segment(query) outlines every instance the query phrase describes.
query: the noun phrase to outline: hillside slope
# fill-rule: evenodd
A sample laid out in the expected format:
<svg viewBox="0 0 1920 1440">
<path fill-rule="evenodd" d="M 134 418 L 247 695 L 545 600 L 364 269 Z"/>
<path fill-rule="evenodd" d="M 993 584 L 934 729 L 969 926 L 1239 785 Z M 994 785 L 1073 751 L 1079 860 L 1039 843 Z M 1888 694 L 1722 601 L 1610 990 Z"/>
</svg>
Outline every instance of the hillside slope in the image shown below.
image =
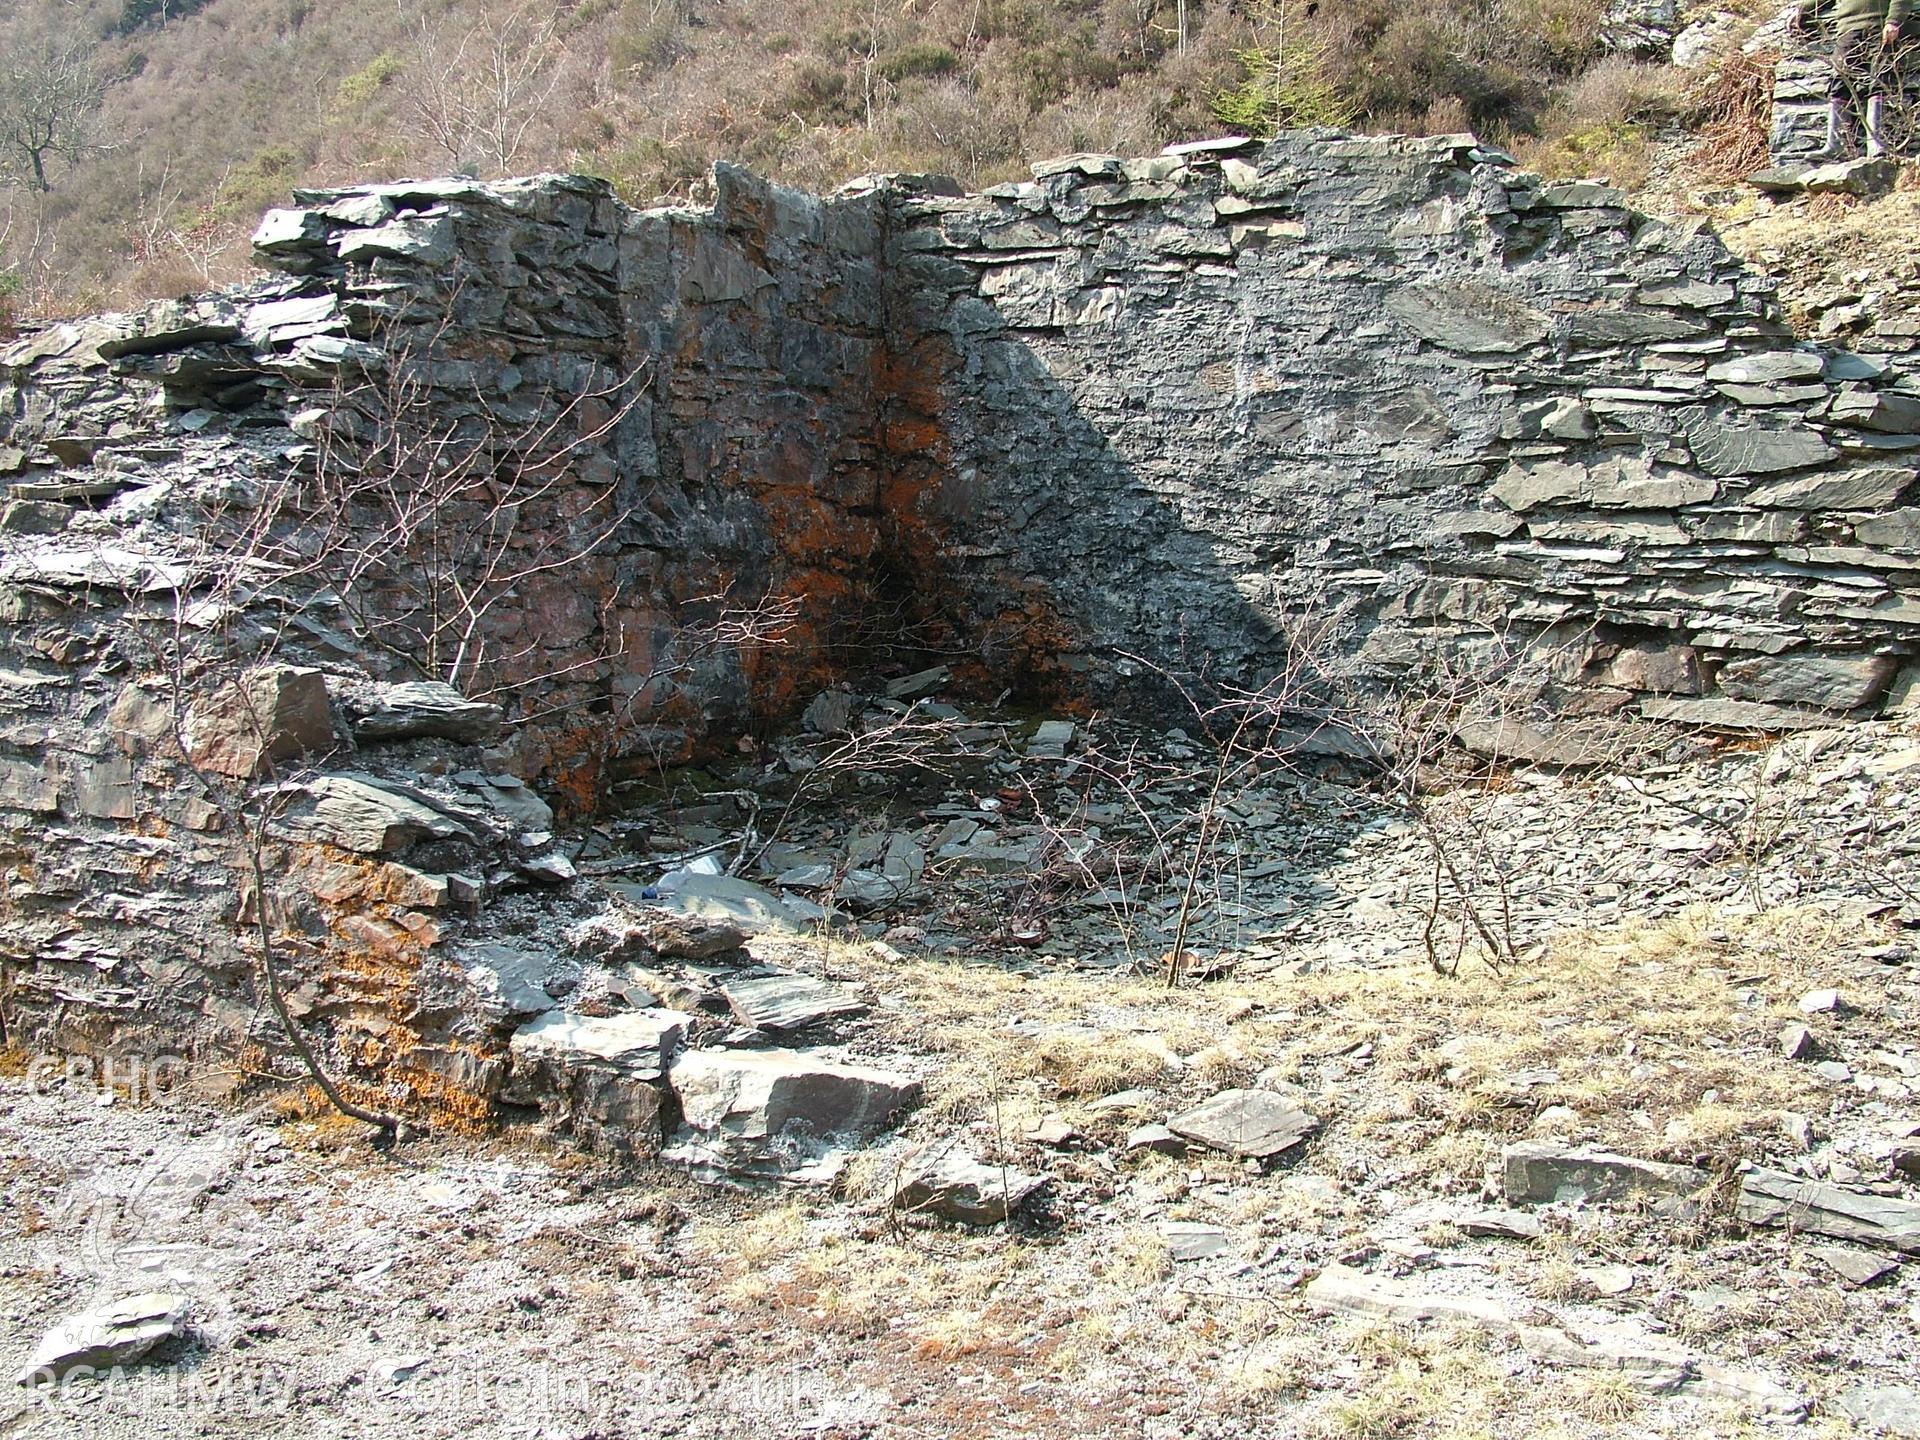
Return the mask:
<svg viewBox="0 0 1920 1440">
<path fill-rule="evenodd" d="M 26 182 L 0 192 L 0 282 L 23 317 L 93 308 L 225 282 L 245 271 L 245 236 L 259 212 L 298 185 L 460 170 L 486 176 L 561 168 L 606 175 L 630 201 L 694 194 L 716 158 L 731 158 L 786 182 L 824 189 L 871 170 L 943 171 L 977 186 L 1023 172 L 1028 158 L 1085 149 L 1139 153 L 1221 130 L 1324 123 L 1419 131 L 1467 129 L 1538 152 L 1552 168 L 1633 168 L 1636 146 L 1687 103 L 1673 71 L 1633 55 L 1664 57 L 1661 38 L 1608 17 L 1649 7 L 1596 0 L 1445 0 L 1418 10 L 1373 0 L 787 0 L 581 0 L 554 8 L 504 0 L 332 0 L 25 0 L 0 36 L 9 70 L 30 69 L 47 35 L 78 42 L 102 95 L 72 156 L 54 155 L 45 194 Z"/>
</svg>

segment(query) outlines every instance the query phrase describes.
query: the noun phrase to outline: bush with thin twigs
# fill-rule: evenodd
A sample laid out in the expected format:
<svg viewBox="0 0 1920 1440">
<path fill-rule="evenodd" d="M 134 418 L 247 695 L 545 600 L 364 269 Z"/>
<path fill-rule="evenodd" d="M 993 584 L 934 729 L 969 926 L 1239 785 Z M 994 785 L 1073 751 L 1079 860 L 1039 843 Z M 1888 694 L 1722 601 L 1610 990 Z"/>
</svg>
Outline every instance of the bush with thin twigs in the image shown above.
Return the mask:
<svg viewBox="0 0 1920 1440">
<path fill-rule="evenodd" d="M 1725 54 L 1707 71 L 1692 95 L 1692 115 L 1700 140 L 1691 157 L 1691 164 L 1703 179 L 1720 183 L 1744 178 L 1767 164 L 1774 78 L 1779 55 L 1767 49 L 1749 54 L 1737 49 Z"/>
</svg>

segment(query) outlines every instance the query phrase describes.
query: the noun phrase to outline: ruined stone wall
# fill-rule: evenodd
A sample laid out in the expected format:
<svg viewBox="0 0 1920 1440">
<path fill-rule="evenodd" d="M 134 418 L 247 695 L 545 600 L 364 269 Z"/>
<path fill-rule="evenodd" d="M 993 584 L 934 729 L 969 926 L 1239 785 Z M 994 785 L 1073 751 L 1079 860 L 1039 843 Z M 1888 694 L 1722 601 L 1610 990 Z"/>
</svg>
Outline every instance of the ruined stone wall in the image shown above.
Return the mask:
<svg viewBox="0 0 1920 1440">
<path fill-rule="evenodd" d="M 1637 217 L 1601 184 L 1543 184 L 1469 141 L 1308 135 L 1183 147 L 1147 160 L 1075 156 L 978 197 L 926 178 L 885 178 L 820 201 L 720 168 L 714 207 L 632 212 L 595 180 L 431 181 L 313 193 L 267 218 L 256 245 L 277 276 L 250 290 L 58 325 L 0 354 L 0 859 L 7 1023 L 85 1043 L 154 1031 L 271 1048 L 248 949 L 231 817 L 173 746 L 180 705 L 208 699 L 155 661 L 185 615 L 196 666 L 273 665 L 270 710 L 289 722 L 270 841 L 296 1000 L 357 1077 L 444 1099 L 499 1093 L 509 1019 L 453 951 L 500 895 L 572 882 L 551 848 L 553 819 L 603 804 L 619 776 L 790 715 L 822 685 L 888 660 L 944 659 L 980 688 L 1101 702 L 1128 695 L 1134 660 L 1248 684 L 1293 661 L 1303 627 L 1378 684 L 1406 683 L 1437 662 L 1536 648 L 1555 657 L 1536 714 L 1622 715 L 1766 730 L 1909 705 L 1920 602 L 1920 393 L 1901 354 L 1827 352 L 1795 344 L 1759 277 L 1700 228 Z M 436 676 L 380 640 L 380 620 L 420 603 L 396 582 L 357 610 L 317 583 L 298 606 L 221 581 L 223 549 L 277 496 L 286 539 L 348 441 L 389 419 L 398 376 L 437 423 L 500 438 L 501 551 L 523 577 L 487 613 L 488 664 L 456 677 L 483 703 L 404 687 Z M 696 641 L 723 606 L 795 605 L 783 643 L 758 649 Z"/>
<path fill-rule="evenodd" d="M 599 182 L 557 176 L 488 186 L 456 180 L 307 193 L 262 223 L 256 251 L 280 275 L 248 290 L 54 326 L 0 355 L 0 615 L 0 1018 L 12 1043 L 259 1057 L 285 1044 L 259 990 L 244 806 L 275 892 L 273 918 L 294 1011 L 330 1041 L 329 1062 L 387 1106 L 459 1114 L 499 1092 L 514 1015 L 452 947 L 503 896 L 567 885 L 572 870 L 553 849 L 554 810 L 579 817 L 604 803 L 619 777 L 738 733 L 826 683 L 863 611 L 879 526 L 871 431 L 880 321 L 877 201 L 820 202 L 723 170 L 713 210 L 631 212 Z M 482 587 L 489 567 L 519 577 L 485 613 L 480 662 L 455 672 L 406 647 L 420 631 L 425 546 L 402 549 L 351 604 L 341 599 L 352 567 L 326 548 L 372 543 L 393 517 L 362 506 L 359 533 L 310 534 L 326 488 L 391 462 L 382 434 L 490 457 L 495 479 L 458 499 L 472 551 L 443 557 L 447 577 Z M 799 620 L 764 652 L 704 639 L 724 611 L 794 601 Z M 226 735 L 208 754 L 180 752 L 182 730 Z M 271 764 L 244 753 L 256 725 L 270 732 Z M 265 583 L 278 565 L 313 562 L 298 582 Z M 410 686 L 451 678 L 480 699 Z M 259 701 L 236 709 L 236 681 Z"/>
<path fill-rule="evenodd" d="M 1774 311 L 1771 288 L 1700 226 L 1650 221 L 1596 182 L 1543 184 L 1462 136 L 1422 140 L 1292 135 L 1264 147 L 1224 142 L 1141 161 L 1079 156 L 1037 167 L 1037 180 L 962 198 L 902 198 L 891 245 L 903 333 L 918 367 L 938 373 L 945 455 L 922 506 L 944 532 L 948 594 L 1010 678 L 1063 670 L 1099 689 L 1134 651 L 1168 667 L 1246 680 L 1286 663 L 1290 637 L 1337 617 L 1333 642 L 1383 681 L 1411 675 L 1435 655 L 1546 644 L 1560 657 L 1548 708 L 1766 728 L 1807 723 L 1809 713 L 1872 713 L 1888 698 L 1920 632 L 1920 511 L 1911 507 L 1920 400 L 1897 360 L 1800 348 Z M 1047 596 L 1049 625 L 1008 599 L 1036 590 Z"/>
</svg>

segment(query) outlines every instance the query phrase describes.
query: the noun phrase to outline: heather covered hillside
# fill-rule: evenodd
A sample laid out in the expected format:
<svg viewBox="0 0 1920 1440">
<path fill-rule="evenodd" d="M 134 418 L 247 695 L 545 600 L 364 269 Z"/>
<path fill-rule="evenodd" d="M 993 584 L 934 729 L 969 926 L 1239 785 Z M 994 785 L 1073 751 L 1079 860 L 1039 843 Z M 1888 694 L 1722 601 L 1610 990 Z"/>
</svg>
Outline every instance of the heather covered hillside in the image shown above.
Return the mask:
<svg viewBox="0 0 1920 1440">
<path fill-rule="evenodd" d="M 1672 5 L 1622 6 L 1602 0 L 1442 0 L 1418 8 L 1381 0 L 587 0 L 557 6 L 498 0 L 12 0 L 4 32 L 2 274 L 11 313 L 28 318 L 225 283 L 245 273 L 245 235 L 260 212 L 299 185 L 461 170 L 487 177 L 560 168 L 604 175 L 630 200 L 696 196 L 713 161 L 724 156 L 791 183 L 823 189 L 870 170 L 938 171 L 978 185 L 1023 172 L 1030 158 L 1084 149 L 1137 153 L 1208 133 L 1326 123 L 1415 131 L 1473 129 L 1555 169 L 1643 173 L 1647 140 L 1698 110 L 1700 85 L 1664 64 L 1673 29 L 1687 18 Z M 1652 10 L 1667 29 L 1631 24 L 1634 11 Z"/>
</svg>

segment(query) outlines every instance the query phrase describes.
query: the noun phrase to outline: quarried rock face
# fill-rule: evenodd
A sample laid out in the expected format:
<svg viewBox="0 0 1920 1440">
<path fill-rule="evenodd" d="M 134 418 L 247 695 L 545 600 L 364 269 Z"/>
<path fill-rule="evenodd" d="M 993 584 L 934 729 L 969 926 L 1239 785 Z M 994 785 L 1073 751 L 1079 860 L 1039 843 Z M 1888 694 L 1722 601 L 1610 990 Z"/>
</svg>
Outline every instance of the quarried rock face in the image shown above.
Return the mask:
<svg viewBox="0 0 1920 1440">
<path fill-rule="evenodd" d="M 1137 696 L 1154 668 L 1248 685 L 1311 661 L 1377 689 L 1536 660 L 1519 714 L 1461 727 L 1478 749 L 1578 764 L 1557 716 L 1784 730 L 1911 706 L 1920 682 L 1920 383 L 1903 354 L 1850 355 L 1796 344 L 1758 276 L 1701 227 L 1648 220 L 1598 182 L 1541 183 L 1466 136 L 1413 139 L 1316 132 L 1175 147 L 1157 158 L 1072 155 L 977 196 L 929 177 L 878 177 L 819 200 L 719 166 L 713 207 L 631 211 L 590 178 L 414 181 L 300 193 L 255 236 L 269 278 L 249 288 L 50 326 L 0 356 L 0 838 L 9 1026 L 61 1044 L 274 1045 L 250 940 L 265 902 L 301 1013 L 356 1081 L 485 1119 L 513 1073 L 512 1035 L 567 995 L 560 966 L 471 960 L 484 906 L 514 888 L 566 895 L 578 872 L 554 834 L 638 773 L 690 756 L 879 669 L 903 700 L 941 683 L 1104 701 Z M 783 1096 L 839 1096 L 860 1129 L 912 1089 L 896 1077 L 794 1074 L 746 1055 L 708 1061 L 716 1119 L 691 1128 L 728 1163 Z M 749 881 L 685 875 L 675 903 L 745 931 L 792 921 Z M 859 1001 L 790 979 L 730 993 L 741 1016 L 777 1029 Z M 849 873 L 875 905 L 925 883 L 926 854 L 887 850 Z M 548 1088 L 585 1130 L 614 1122 L 592 1065 Z M 954 832 L 933 860 L 1024 869 L 1033 855 Z M 807 723 L 833 734 L 851 713 L 829 694 Z M 1030 755 L 1071 755 L 1076 732 L 1061 724 Z"/>
<path fill-rule="evenodd" d="M 1284 669 L 1303 634 L 1386 686 L 1540 654 L 1536 713 L 1644 715 L 1736 728 L 1789 728 L 1796 714 L 1873 714 L 1914 652 L 1920 558 L 1903 504 L 1913 499 L 1920 421 L 1903 361 L 1798 346 L 1776 313 L 1770 280 L 1749 270 L 1705 229 L 1635 215 L 1619 192 L 1592 182 L 1543 184 L 1467 138 L 1343 137 L 1316 132 L 1138 160 L 1084 156 L 976 197 L 900 196 L 890 252 L 912 369 L 933 375 L 944 447 L 916 504 L 940 536 L 949 608 L 999 675 L 1109 691 L 1126 685 L 1129 653 L 1183 674 L 1206 667 L 1239 683 Z"/>
</svg>

